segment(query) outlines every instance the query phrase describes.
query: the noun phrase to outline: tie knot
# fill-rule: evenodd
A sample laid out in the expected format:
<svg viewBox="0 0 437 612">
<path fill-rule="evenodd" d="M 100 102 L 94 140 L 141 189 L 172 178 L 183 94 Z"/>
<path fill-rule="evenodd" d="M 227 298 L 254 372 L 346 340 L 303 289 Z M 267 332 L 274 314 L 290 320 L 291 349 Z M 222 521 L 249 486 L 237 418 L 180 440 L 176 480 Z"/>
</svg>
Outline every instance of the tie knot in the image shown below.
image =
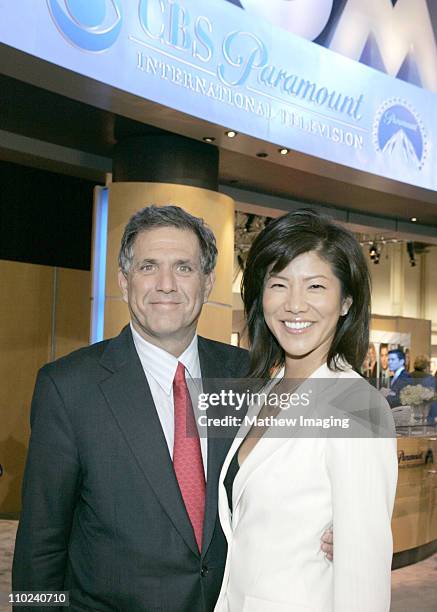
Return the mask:
<svg viewBox="0 0 437 612">
<path fill-rule="evenodd" d="M 185 383 L 185 367 L 182 362 L 178 362 L 178 364 L 175 375 L 174 379 L 174 383 L 176 384 Z"/>
</svg>

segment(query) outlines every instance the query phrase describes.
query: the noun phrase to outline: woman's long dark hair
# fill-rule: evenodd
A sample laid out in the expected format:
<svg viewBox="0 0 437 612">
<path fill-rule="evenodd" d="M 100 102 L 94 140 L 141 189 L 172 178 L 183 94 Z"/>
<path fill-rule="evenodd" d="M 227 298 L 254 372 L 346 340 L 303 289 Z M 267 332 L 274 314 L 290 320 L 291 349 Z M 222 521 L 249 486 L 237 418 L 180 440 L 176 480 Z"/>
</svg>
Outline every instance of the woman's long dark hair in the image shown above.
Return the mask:
<svg viewBox="0 0 437 612">
<path fill-rule="evenodd" d="M 370 274 L 360 245 L 352 233 L 334 222 L 328 217 L 310 209 L 301 209 L 278 218 L 269 223 L 254 241 L 249 252 L 242 280 L 242 294 L 247 322 L 247 327 L 250 345 L 250 367 L 249 376 L 264 379 L 269 377 L 273 369 L 285 364 L 285 353 L 265 323 L 262 304 L 265 283 L 268 272 L 279 273 L 294 259 L 305 252 L 314 251 L 323 259 L 330 264 L 341 285 L 342 299 L 350 296 L 353 300 L 347 315 L 340 317 L 332 344 L 329 350 L 327 361 L 331 370 L 341 370 L 340 360 L 346 360 L 356 371 L 360 368 L 367 351 L 369 339 L 370 304 Z"/>
</svg>

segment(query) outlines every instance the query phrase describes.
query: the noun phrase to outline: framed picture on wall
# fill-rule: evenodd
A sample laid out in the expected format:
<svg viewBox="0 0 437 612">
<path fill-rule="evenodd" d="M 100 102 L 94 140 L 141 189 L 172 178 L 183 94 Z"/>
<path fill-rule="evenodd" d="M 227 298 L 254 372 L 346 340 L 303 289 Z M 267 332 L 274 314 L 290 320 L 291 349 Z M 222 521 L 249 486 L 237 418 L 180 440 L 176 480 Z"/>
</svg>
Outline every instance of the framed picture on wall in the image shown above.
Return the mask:
<svg viewBox="0 0 437 612">
<path fill-rule="evenodd" d="M 388 350 L 400 348 L 406 353 L 406 361 L 409 356 L 411 341 L 411 335 L 406 333 L 390 332 L 372 329 L 370 333 L 370 339 L 368 352 L 361 369 L 362 375 L 369 380 L 371 384 L 378 388 L 390 388 L 390 378 L 393 374 L 388 368 Z"/>
</svg>

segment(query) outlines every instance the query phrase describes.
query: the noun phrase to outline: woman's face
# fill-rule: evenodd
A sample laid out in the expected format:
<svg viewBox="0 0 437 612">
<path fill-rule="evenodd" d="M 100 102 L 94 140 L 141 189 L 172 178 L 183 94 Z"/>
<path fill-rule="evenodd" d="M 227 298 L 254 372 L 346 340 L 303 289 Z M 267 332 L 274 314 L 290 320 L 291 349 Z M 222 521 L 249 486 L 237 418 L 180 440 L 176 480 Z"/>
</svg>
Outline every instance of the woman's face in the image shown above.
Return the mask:
<svg viewBox="0 0 437 612">
<path fill-rule="evenodd" d="M 265 322 L 286 354 L 286 365 L 299 364 L 299 370 L 309 370 L 308 375 L 324 363 L 335 335 L 336 328 L 339 317 L 346 314 L 352 302 L 351 298 L 341 299 L 341 286 L 330 265 L 313 250 L 300 255 L 290 262 L 286 268 L 274 275 L 267 274 L 263 296 L 263 309 Z"/>
</svg>

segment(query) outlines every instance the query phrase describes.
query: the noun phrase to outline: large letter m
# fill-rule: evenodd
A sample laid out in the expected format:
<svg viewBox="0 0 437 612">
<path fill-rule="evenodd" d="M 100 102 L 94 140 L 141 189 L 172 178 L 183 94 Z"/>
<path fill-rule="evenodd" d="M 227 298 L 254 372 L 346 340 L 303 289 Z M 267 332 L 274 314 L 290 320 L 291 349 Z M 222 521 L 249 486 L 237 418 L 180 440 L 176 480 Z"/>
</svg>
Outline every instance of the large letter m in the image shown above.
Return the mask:
<svg viewBox="0 0 437 612">
<path fill-rule="evenodd" d="M 398 0 L 394 7 L 391 0 L 348 0 L 328 48 L 359 61 L 367 44 L 376 44 L 386 72 L 392 76 L 401 76 L 400 71 L 407 62 L 415 62 L 421 85 L 432 91 L 437 91 L 437 48 L 426 0 Z"/>
</svg>

